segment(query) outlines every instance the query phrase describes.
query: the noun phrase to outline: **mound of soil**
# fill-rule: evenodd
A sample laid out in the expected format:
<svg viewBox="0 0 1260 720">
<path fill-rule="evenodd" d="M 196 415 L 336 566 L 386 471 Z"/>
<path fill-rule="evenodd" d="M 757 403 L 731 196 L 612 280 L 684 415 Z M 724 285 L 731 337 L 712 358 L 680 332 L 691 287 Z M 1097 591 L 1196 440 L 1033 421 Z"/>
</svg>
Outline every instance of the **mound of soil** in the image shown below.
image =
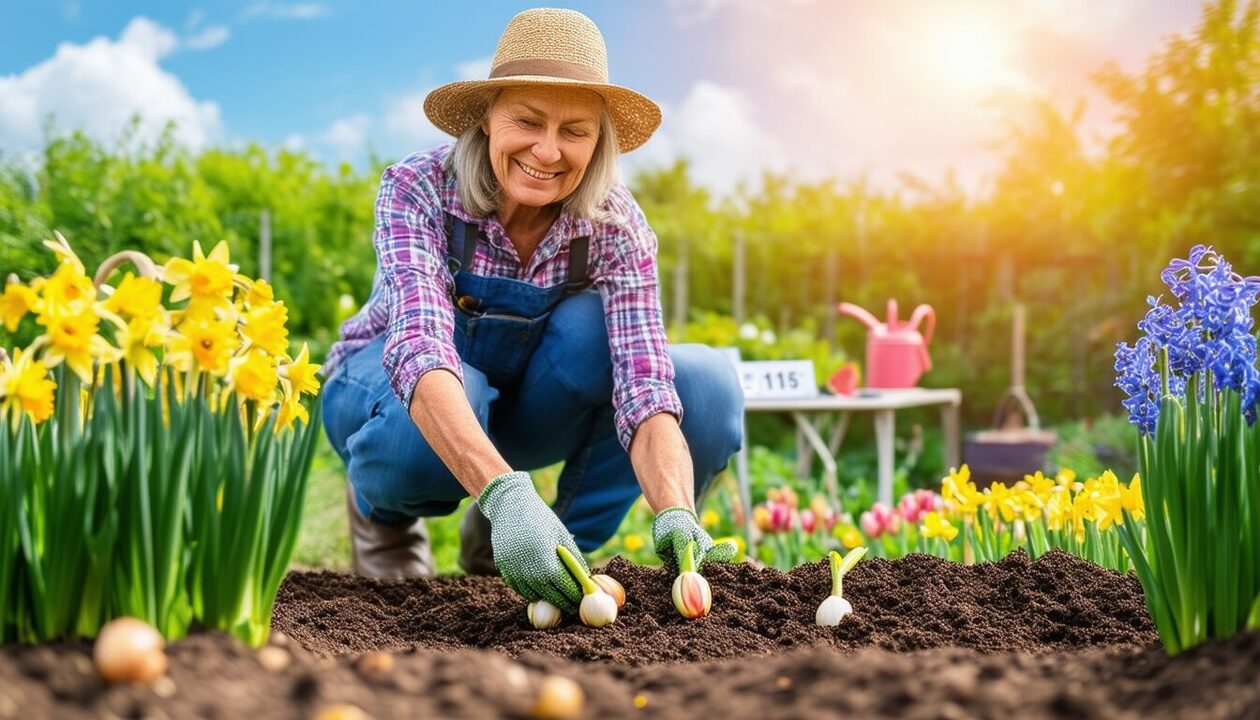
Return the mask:
<svg viewBox="0 0 1260 720">
<path fill-rule="evenodd" d="M 527 626 L 523 602 L 495 578 L 461 578 L 385 583 L 329 573 L 296 573 L 286 581 L 275 610 L 273 646 L 260 654 L 218 634 L 199 634 L 171 646 L 169 676 L 151 687 L 103 686 L 93 673 L 87 644 L 0 648 L 0 718 L 56 717 L 241 718 L 314 718 L 337 703 L 351 703 L 374 717 L 528 717 L 543 679 L 555 673 L 577 680 L 586 695 L 584 718 L 694 718 L 697 710 L 733 718 L 867 717 L 880 718 L 1260 718 L 1260 633 L 1246 633 L 1168 659 L 1147 619 L 1137 579 L 1105 570 L 1065 554 L 1053 553 L 1033 563 L 1020 553 L 993 564 L 965 567 L 923 556 L 863 562 L 846 577 L 845 592 L 857 611 L 837 629 L 814 626 L 813 611 L 828 589 L 826 565 L 818 562 L 786 574 L 744 565 L 705 569 L 714 590 L 714 612 L 699 621 L 683 621 L 671 607 L 668 572 L 614 561 L 605 570 L 626 585 L 629 599 L 616 624 L 596 631 L 568 619 L 557 628 L 539 632 Z"/>
</svg>

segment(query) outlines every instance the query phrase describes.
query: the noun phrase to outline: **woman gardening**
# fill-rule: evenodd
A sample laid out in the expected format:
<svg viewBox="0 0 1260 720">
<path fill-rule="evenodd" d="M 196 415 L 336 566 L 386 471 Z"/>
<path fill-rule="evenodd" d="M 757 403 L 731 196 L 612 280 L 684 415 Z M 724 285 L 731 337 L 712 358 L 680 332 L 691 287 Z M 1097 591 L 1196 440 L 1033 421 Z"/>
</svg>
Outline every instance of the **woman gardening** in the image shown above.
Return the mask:
<svg viewBox="0 0 1260 720">
<path fill-rule="evenodd" d="M 699 345 L 667 345 L 659 300 L 655 236 L 634 199 L 617 177 L 616 155 L 642 145 L 660 124 L 659 106 L 638 93 L 609 83 L 604 41 L 594 23 L 576 11 L 535 8 L 513 17 L 500 39 L 488 80 L 451 83 L 428 94 L 424 109 L 431 123 L 456 138 L 454 144 L 414 154 L 385 170 L 377 203 L 374 242 L 378 263 L 372 294 L 360 312 L 347 321 L 326 365 L 324 421 L 332 445 L 346 463 L 356 571 L 375 577 L 429 576 L 434 569 L 422 518 L 450 514 L 467 494 L 476 498 L 461 527 L 460 563 L 469 573 L 498 573 L 527 600 L 544 600 L 573 613 L 584 593 L 557 556 L 561 545 L 579 560 L 610 538 L 641 491 L 656 516 L 652 532 L 658 556 L 675 565 L 689 546 L 695 566 L 733 558 L 734 546 L 714 542 L 696 519 L 695 500 L 742 441 L 742 392 L 732 366 L 716 351 Z M 539 497 L 527 472 L 563 461 L 555 503 L 549 507 Z"/>
</svg>

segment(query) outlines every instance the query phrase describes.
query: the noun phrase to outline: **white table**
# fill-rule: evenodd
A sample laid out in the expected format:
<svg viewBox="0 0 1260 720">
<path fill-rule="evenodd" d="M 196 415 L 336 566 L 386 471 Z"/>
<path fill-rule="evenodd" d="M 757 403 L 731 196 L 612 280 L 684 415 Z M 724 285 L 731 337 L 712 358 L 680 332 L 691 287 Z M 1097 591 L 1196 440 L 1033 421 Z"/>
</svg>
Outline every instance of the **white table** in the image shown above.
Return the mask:
<svg viewBox="0 0 1260 720">
<path fill-rule="evenodd" d="M 834 507 L 839 505 L 835 458 L 853 412 L 870 412 L 874 415 L 878 468 L 878 499 L 887 504 L 892 505 L 894 458 L 895 412 L 903 409 L 940 405 L 945 467 L 953 468 L 959 467 L 959 408 L 962 398 L 961 390 L 954 388 L 933 389 L 923 388 L 881 390 L 863 389 L 850 396 L 830 395 L 799 399 L 768 399 L 748 398 L 745 403 L 745 423 L 744 442 L 736 458 L 736 467 L 750 545 L 754 536 L 747 450 L 750 444 L 747 428 L 747 414 L 758 412 L 785 412 L 791 414 L 797 426 L 798 448 L 803 450 L 807 444 L 823 465 L 825 486 Z M 823 442 L 817 422 L 834 413 L 840 413 L 839 421 L 833 428 L 829 442 Z"/>
</svg>

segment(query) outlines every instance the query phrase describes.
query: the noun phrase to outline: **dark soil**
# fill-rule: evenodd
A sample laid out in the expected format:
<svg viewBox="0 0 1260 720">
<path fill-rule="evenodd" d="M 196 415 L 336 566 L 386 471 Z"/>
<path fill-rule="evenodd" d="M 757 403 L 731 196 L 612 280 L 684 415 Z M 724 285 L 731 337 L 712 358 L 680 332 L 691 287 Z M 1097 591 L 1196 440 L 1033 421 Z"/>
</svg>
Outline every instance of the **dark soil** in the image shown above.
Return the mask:
<svg viewBox="0 0 1260 720">
<path fill-rule="evenodd" d="M 825 563 L 818 563 L 785 574 L 746 565 L 705 568 L 714 590 L 714 611 L 699 621 L 683 621 L 671 607 L 668 572 L 615 561 L 604 570 L 625 584 L 629 599 L 615 626 L 587 629 L 571 619 L 546 632 L 528 627 L 523 602 L 496 579 L 469 578 L 383 583 L 329 573 L 294 573 L 281 590 L 273 626 L 288 667 L 265 670 L 258 654 L 221 635 L 199 634 L 170 647 L 170 676 L 153 687 L 105 687 L 94 677 L 87 645 L 0 648 L 0 718 L 56 717 L 249 718 L 312 718 L 334 703 L 351 703 L 375 717 L 527 717 L 543 676 L 556 673 L 578 680 L 586 694 L 585 717 L 737 718 L 873 717 L 878 718 L 1260 718 L 1260 633 L 1247 633 L 1168 659 L 1149 623 L 1137 579 L 1107 571 L 1056 552 L 1033 563 L 1020 553 L 995 564 L 966 567 L 919 555 L 897 561 L 865 560 L 846 577 L 845 592 L 856 610 L 838 629 L 813 625 L 814 610 L 829 590 Z M 392 652 L 393 669 L 371 671 L 371 651 Z"/>
</svg>

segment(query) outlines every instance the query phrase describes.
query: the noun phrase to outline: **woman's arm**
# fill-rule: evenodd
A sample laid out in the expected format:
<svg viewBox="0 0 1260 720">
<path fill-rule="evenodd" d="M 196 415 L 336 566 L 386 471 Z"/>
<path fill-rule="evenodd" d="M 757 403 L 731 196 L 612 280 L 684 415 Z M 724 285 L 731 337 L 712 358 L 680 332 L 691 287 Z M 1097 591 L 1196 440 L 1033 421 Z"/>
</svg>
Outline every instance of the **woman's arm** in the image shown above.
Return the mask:
<svg viewBox="0 0 1260 720">
<path fill-rule="evenodd" d="M 668 413 L 657 413 L 641 423 L 634 436 L 630 450 L 631 462 L 648 504 L 654 513 L 670 507 L 682 507 L 694 511 L 694 472 L 688 448 L 676 418 Z"/>
<path fill-rule="evenodd" d="M 405 161 L 385 171 L 377 202 L 375 244 L 380 272 L 390 303 L 383 362 L 397 398 L 408 407 L 408 413 L 439 458 L 462 484 L 475 498 L 491 479 L 510 470 L 478 423 L 462 387 L 461 362 L 453 344 L 454 320 L 449 294 L 452 281 L 444 260 L 447 242 L 443 228 L 438 157 L 413 164 Z"/>
<path fill-rule="evenodd" d="M 462 383 L 453 373 L 441 369 L 426 372 L 417 383 L 408 412 L 430 446 L 472 497 L 477 498 L 491 479 L 512 470 L 483 431 L 466 397 Z"/>
<path fill-rule="evenodd" d="M 613 368 L 613 400 L 618 437 L 627 449 L 644 495 L 655 513 L 669 507 L 694 508 L 694 475 L 690 455 L 679 425 L 683 410 L 674 385 L 674 372 L 662 319 L 656 257 L 657 241 L 640 208 L 624 186 L 614 189 L 609 208 L 623 219 L 601 240 L 593 275 L 603 300 Z"/>
</svg>

